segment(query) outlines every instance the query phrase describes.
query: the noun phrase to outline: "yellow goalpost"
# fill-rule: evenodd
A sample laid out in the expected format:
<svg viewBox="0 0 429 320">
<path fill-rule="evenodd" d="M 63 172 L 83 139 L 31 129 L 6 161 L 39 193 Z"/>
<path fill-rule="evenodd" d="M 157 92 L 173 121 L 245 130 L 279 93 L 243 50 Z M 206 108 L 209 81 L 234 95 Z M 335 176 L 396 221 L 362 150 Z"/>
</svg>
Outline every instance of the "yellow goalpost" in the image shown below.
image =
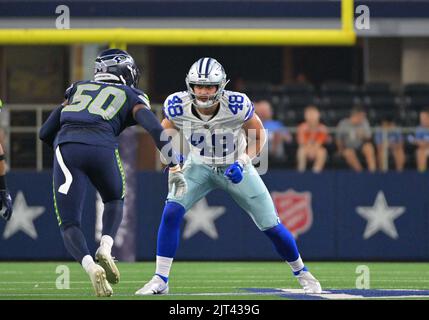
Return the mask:
<svg viewBox="0 0 429 320">
<path fill-rule="evenodd" d="M 0 29 L 0 45 L 58 45 L 82 43 L 106 43 L 112 46 L 125 48 L 127 44 L 162 45 L 353 45 L 356 41 L 356 36 L 353 25 L 354 17 L 354 9 L 353 0 L 341 0 L 341 29 L 335 29 L 153 29 L 147 28 L 143 29 L 125 28 L 95 29 L 70 29 L 66 30 L 54 29 Z"/>
</svg>

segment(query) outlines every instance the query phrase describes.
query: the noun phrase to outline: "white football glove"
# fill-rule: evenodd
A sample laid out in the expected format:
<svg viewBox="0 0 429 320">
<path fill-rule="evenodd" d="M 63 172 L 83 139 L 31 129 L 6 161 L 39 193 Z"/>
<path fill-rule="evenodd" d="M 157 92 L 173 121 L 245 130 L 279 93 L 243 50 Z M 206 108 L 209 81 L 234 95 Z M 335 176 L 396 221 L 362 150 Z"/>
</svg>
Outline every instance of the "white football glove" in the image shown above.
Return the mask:
<svg viewBox="0 0 429 320">
<path fill-rule="evenodd" d="M 172 192 L 174 186 L 174 196 L 178 198 L 181 198 L 187 191 L 187 183 L 184 177 L 184 175 L 179 164 L 176 165 L 176 166 L 169 168 L 168 186 L 169 192 Z"/>
</svg>

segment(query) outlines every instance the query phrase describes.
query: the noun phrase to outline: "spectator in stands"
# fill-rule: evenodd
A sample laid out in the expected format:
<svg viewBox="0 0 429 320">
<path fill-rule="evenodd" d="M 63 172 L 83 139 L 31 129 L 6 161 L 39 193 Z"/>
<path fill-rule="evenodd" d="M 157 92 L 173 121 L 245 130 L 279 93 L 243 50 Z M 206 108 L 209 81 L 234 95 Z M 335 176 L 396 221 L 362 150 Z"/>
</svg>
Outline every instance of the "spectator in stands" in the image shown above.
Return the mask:
<svg viewBox="0 0 429 320">
<path fill-rule="evenodd" d="M 403 136 L 400 129 L 396 125 L 393 116 L 385 116 L 381 122 L 381 127 L 375 133 L 375 142 L 377 150 L 377 156 L 379 168 L 383 170 L 388 170 L 388 163 L 389 151 L 392 155 L 394 160 L 396 170 L 401 172 L 404 168 L 405 162 L 405 156 Z"/>
<path fill-rule="evenodd" d="M 287 127 L 281 122 L 273 119 L 273 114 L 271 104 L 266 100 L 262 100 L 255 103 L 255 111 L 260 118 L 265 128 L 268 132 L 267 139 L 268 137 L 268 150 L 270 159 L 276 162 L 284 162 L 286 159 L 284 144 L 292 142 L 292 137 Z"/>
<path fill-rule="evenodd" d="M 329 137 L 327 127 L 320 122 L 320 113 L 318 108 L 313 105 L 308 105 L 304 111 L 304 117 L 305 121 L 298 126 L 297 131 L 297 141 L 299 146 L 297 152 L 298 171 L 305 171 L 307 164 L 307 160 L 313 161 L 313 172 L 318 173 L 322 171 L 325 165 L 327 157 L 327 151 L 323 144 L 328 142 Z"/>
<path fill-rule="evenodd" d="M 371 139 L 371 131 L 369 123 L 367 119 L 365 110 L 360 106 L 356 106 L 352 108 L 350 116 L 340 121 L 337 127 L 337 143 L 338 151 L 344 158 L 349 166 L 354 170 L 358 172 L 363 170 L 362 164 L 360 162 L 357 152 L 361 152 L 366 162 L 369 171 L 373 173 L 376 169 L 375 151 Z"/>
<path fill-rule="evenodd" d="M 427 159 L 429 155 L 429 107 L 425 107 L 420 113 L 420 126 L 416 127 L 415 142 L 417 146 L 416 155 L 417 167 L 418 171 L 422 172 L 426 171 L 427 167 Z"/>
</svg>

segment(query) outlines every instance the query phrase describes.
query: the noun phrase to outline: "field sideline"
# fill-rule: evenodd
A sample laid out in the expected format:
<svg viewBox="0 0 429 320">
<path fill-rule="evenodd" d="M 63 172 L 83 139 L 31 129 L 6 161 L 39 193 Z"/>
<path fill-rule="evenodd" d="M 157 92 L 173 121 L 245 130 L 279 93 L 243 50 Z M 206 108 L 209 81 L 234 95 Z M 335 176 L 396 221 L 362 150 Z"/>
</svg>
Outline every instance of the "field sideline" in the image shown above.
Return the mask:
<svg viewBox="0 0 429 320">
<path fill-rule="evenodd" d="M 117 285 L 113 286 L 114 296 L 110 298 L 99 298 L 95 297 L 88 277 L 77 263 L 67 262 L 0 262 L 0 299 L 24 300 L 31 299 L 127 299 L 160 299 L 189 300 L 193 299 L 226 300 L 299 299 L 307 297 L 299 291 L 300 287 L 292 275 L 288 266 L 280 262 L 176 262 L 173 266 L 170 282 L 170 294 L 166 296 L 135 297 L 134 292 L 150 279 L 154 270 L 154 263 L 150 262 L 128 263 L 118 263 L 121 273 L 121 282 Z M 320 281 L 324 290 L 337 289 L 356 289 L 356 280 L 359 275 L 355 272 L 358 265 L 367 265 L 370 271 L 370 290 L 363 290 L 367 293 L 375 290 L 371 289 L 385 289 L 395 293 L 398 289 L 411 290 L 429 290 L 429 263 L 381 263 L 337 262 L 312 262 L 307 264 L 311 271 Z M 70 289 L 64 289 L 60 290 L 56 288 L 56 279 L 61 275 L 55 271 L 60 264 L 70 267 Z M 410 292 L 409 299 L 429 299 L 429 291 L 419 297 Z M 294 289 L 292 295 L 283 295 L 281 289 Z M 391 294 L 378 296 L 378 298 L 385 298 Z M 398 294 L 398 298 L 407 298 L 402 294 Z M 337 296 L 342 299 L 347 297 Z"/>
</svg>

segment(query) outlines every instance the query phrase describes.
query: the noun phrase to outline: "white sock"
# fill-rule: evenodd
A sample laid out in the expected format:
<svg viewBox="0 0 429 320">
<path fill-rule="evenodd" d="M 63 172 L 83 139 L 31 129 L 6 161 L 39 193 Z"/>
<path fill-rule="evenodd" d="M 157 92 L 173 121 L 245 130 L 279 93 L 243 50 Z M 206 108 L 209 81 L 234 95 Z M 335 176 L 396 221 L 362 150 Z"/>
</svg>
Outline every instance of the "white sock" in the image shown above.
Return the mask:
<svg viewBox="0 0 429 320">
<path fill-rule="evenodd" d="M 82 260 L 81 264 L 85 271 L 88 273 L 91 268 L 95 263 L 93 259 L 90 255 L 86 255 Z"/>
<path fill-rule="evenodd" d="M 299 256 L 297 260 L 296 261 L 288 262 L 287 262 L 291 268 L 293 272 L 297 272 L 303 269 L 304 268 L 304 264 L 300 256 Z"/>
<path fill-rule="evenodd" d="M 101 237 L 100 246 L 106 246 L 110 251 L 113 245 L 114 241 L 112 237 L 108 235 L 104 235 Z"/>
<path fill-rule="evenodd" d="M 164 257 L 156 255 L 156 269 L 155 273 L 164 277 L 168 278 L 172 264 L 173 260 L 173 258 Z"/>
</svg>

